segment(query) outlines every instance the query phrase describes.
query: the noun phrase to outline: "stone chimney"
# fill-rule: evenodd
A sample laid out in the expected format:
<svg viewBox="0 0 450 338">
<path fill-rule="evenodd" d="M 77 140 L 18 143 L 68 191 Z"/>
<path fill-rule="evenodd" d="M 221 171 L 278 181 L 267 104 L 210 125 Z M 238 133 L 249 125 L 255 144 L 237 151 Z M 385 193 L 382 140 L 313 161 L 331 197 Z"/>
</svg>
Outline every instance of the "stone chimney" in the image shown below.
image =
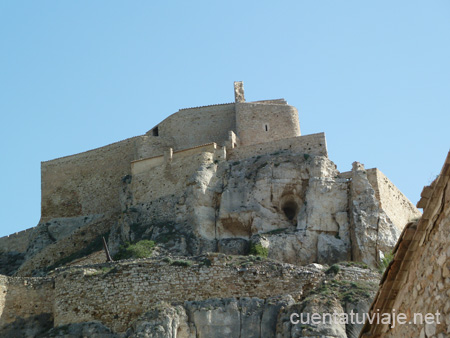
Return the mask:
<svg viewBox="0 0 450 338">
<path fill-rule="evenodd" d="M 235 98 L 235 102 L 245 102 L 244 91 L 243 82 L 241 81 L 235 81 L 234 84 L 234 90 Z"/>
</svg>

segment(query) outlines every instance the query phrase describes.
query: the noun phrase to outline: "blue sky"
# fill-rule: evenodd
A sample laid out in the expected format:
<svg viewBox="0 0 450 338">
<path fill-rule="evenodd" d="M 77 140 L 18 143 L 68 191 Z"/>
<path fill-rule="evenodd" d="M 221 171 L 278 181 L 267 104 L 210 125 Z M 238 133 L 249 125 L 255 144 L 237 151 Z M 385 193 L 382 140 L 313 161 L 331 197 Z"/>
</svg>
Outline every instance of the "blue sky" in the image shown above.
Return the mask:
<svg viewBox="0 0 450 338">
<path fill-rule="evenodd" d="M 0 1 L 0 174 L 2 178 L 0 200 L 0 237 L 37 225 L 40 215 L 40 162 L 84 151 L 144 133 L 166 117 L 181 108 L 233 101 L 233 81 L 244 80 L 247 101 L 282 97 L 298 108 L 302 135 L 325 131 L 330 157 L 342 172 L 350 170 L 352 161 L 361 161 L 367 168 L 379 167 L 415 204 L 421 191 L 440 171 L 450 145 L 450 1 L 290 1 L 228 1 L 224 2 L 172 1 L 163 2 L 135 1 Z"/>
</svg>

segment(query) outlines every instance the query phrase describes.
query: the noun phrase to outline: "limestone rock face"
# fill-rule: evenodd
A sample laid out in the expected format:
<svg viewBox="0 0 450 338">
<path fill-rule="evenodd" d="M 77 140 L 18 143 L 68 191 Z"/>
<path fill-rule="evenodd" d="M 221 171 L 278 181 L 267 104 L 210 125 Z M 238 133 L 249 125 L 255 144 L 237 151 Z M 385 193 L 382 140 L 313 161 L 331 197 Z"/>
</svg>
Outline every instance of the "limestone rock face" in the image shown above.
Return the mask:
<svg viewBox="0 0 450 338">
<path fill-rule="evenodd" d="M 317 260 L 318 263 L 324 263 L 329 264 L 338 262 L 342 261 L 346 261 L 350 260 L 349 245 L 347 244 L 338 237 L 327 234 L 321 234 L 318 236 L 317 253 L 318 253 Z"/>
<path fill-rule="evenodd" d="M 292 297 L 288 295 L 280 297 L 275 297 L 264 300 L 259 298 L 239 298 L 213 299 L 202 301 L 186 301 L 183 306 L 173 306 L 161 303 L 138 319 L 125 334 L 126 337 L 135 338 L 139 337 L 184 338 L 212 338 L 233 337 L 264 338 L 275 337 L 278 315 L 281 309 L 295 303 Z"/>
<path fill-rule="evenodd" d="M 132 327 L 126 332 L 125 336 L 132 338 L 183 338 L 196 337 L 192 335 L 188 326 L 186 312 L 182 306 L 175 306 L 173 307 L 165 303 L 159 303 L 150 311 L 144 314 L 143 316 L 133 323 Z"/>
<path fill-rule="evenodd" d="M 344 324 L 335 323 L 330 321 L 321 322 L 317 324 L 311 320 L 311 314 L 332 313 L 342 314 L 344 312 L 340 304 L 335 302 L 332 300 L 327 304 L 321 300 L 315 301 L 310 300 L 288 307 L 280 314 L 280 321 L 277 328 L 277 337 L 326 337 L 347 338 Z M 290 322 L 290 316 L 294 313 L 299 314 L 301 322 L 295 325 Z"/>
<path fill-rule="evenodd" d="M 377 286 L 376 278 L 368 278 L 367 270 L 354 266 L 339 265 L 337 275 L 327 277 L 318 288 L 311 290 L 302 301 L 285 307 L 278 315 L 276 337 L 328 337 L 357 338 L 364 322 L 364 316 L 369 308 Z M 293 318 L 294 322 L 290 321 L 292 314 L 298 314 Z M 333 273 L 329 269 L 326 274 L 332 275 Z M 312 314 L 320 314 L 315 319 Z"/>
<path fill-rule="evenodd" d="M 79 229 L 87 225 L 100 218 L 102 215 L 92 215 L 84 217 L 56 218 L 44 223 L 39 224 L 34 230 L 31 236 L 29 244 L 26 253 L 25 258 L 28 259 L 32 257 L 49 245 L 68 237 L 69 236 Z"/>
</svg>

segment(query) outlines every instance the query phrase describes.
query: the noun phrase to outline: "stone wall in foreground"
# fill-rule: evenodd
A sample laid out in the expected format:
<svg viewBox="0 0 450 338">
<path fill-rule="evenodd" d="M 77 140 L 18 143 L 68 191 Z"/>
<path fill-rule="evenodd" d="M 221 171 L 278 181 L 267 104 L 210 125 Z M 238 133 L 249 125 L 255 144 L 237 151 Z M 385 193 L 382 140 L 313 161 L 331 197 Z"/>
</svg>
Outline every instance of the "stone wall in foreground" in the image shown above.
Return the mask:
<svg viewBox="0 0 450 338">
<path fill-rule="evenodd" d="M 124 331 L 130 323 L 152 305 L 159 301 L 172 302 L 202 300 L 213 298 L 242 297 L 257 297 L 264 298 L 283 294 L 300 295 L 304 288 L 311 288 L 321 275 L 319 270 L 266 261 L 260 261 L 245 256 L 241 262 L 228 256 L 215 254 L 194 262 L 184 261 L 144 261 L 111 265 L 94 266 L 90 269 L 71 269 L 58 273 L 55 279 L 55 326 L 72 323 L 95 320 L 99 320 L 116 331 Z"/>
</svg>

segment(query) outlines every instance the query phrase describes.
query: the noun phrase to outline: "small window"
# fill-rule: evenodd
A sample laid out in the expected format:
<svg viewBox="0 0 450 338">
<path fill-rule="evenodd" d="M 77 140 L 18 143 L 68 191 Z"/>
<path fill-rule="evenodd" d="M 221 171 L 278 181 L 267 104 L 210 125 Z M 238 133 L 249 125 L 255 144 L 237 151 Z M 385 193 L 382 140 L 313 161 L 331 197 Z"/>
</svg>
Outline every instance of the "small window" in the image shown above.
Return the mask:
<svg viewBox="0 0 450 338">
<path fill-rule="evenodd" d="M 159 126 L 155 127 L 152 131 L 153 136 L 159 136 L 159 132 L 158 127 Z"/>
<path fill-rule="evenodd" d="M 269 129 L 269 128 L 268 124 L 264 124 L 266 125 L 264 126 L 266 133 Z"/>
</svg>

